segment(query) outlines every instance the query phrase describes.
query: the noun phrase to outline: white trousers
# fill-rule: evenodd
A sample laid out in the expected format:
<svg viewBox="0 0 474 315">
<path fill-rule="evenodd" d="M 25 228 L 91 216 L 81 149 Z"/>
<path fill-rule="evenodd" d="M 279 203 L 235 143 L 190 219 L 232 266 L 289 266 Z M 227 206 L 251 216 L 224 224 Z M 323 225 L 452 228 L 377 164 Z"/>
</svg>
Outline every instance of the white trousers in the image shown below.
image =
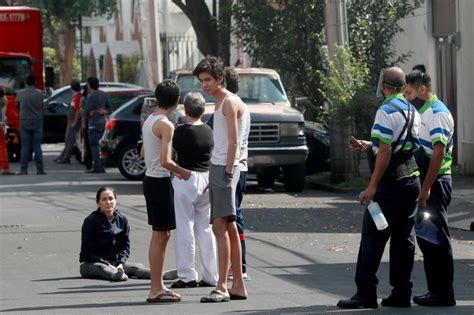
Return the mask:
<svg viewBox="0 0 474 315">
<path fill-rule="evenodd" d="M 187 181 L 174 178 L 172 182 L 174 191 L 175 214 L 176 220 L 175 240 L 176 266 L 179 279 L 185 282 L 199 279 L 195 264 L 195 244 L 197 239 L 199 246 L 199 251 L 203 269 L 202 280 L 213 285 L 217 283 L 218 275 L 216 257 L 216 243 L 210 223 L 210 207 L 208 187 L 209 179 L 209 172 L 193 172 L 191 176 Z"/>
</svg>

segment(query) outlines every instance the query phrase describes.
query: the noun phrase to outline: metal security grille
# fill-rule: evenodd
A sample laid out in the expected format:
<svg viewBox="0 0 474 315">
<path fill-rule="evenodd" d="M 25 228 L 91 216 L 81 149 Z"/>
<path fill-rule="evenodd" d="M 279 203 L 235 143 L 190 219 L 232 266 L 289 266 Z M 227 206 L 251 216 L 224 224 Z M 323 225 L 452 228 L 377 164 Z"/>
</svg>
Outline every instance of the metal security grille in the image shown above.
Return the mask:
<svg viewBox="0 0 474 315">
<path fill-rule="evenodd" d="M 249 143 L 257 144 L 260 143 L 274 143 L 279 142 L 279 124 L 275 123 L 260 123 L 256 124 L 252 123 L 249 136 Z"/>
</svg>

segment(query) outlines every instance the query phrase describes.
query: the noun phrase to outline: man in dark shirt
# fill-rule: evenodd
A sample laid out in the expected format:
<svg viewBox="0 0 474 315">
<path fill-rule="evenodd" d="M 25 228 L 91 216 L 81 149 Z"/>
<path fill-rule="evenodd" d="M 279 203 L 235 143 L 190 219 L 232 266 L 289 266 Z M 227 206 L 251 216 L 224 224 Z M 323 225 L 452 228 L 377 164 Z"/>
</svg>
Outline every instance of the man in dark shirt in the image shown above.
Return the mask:
<svg viewBox="0 0 474 315">
<path fill-rule="evenodd" d="M 173 181 L 176 224 L 175 245 L 177 271 L 179 280 L 172 284 L 171 288 L 180 288 L 202 286 L 212 287 L 216 285 L 218 277 L 217 272 L 215 242 L 210 223 L 210 207 L 208 190 L 210 158 L 213 146 L 212 128 L 202 122 L 201 117 L 205 109 L 205 100 L 199 92 L 191 92 L 185 97 L 184 107 L 187 120 L 187 124 L 177 127 L 173 139 L 173 146 L 177 153 L 178 165 L 191 171 L 191 177 L 187 180 L 182 180 L 175 177 Z M 194 235 L 196 235 L 202 260 L 203 271 L 202 280 L 198 283 L 198 274 L 195 268 L 195 258 L 194 254 L 195 242 Z"/>
<path fill-rule="evenodd" d="M 21 151 L 21 170 L 19 175 L 28 175 L 28 166 L 32 151 L 34 153 L 36 166 L 38 175 L 44 175 L 43 159 L 41 147 L 43 132 L 43 93 L 39 90 L 35 88 L 36 77 L 31 74 L 26 77 L 26 88 L 22 89 L 17 93 L 16 102 L 19 107 L 20 117 L 20 138 L 22 146 Z"/>
<path fill-rule="evenodd" d="M 111 106 L 105 92 L 99 90 L 99 80 L 94 77 L 87 78 L 88 94 L 85 110 L 85 114 L 88 118 L 88 133 L 90 149 L 93 161 L 93 165 L 91 170 L 87 170 L 88 173 L 104 173 L 105 170 L 101 163 L 99 143 L 102 136 L 105 130 L 106 118 L 111 111 Z"/>
</svg>

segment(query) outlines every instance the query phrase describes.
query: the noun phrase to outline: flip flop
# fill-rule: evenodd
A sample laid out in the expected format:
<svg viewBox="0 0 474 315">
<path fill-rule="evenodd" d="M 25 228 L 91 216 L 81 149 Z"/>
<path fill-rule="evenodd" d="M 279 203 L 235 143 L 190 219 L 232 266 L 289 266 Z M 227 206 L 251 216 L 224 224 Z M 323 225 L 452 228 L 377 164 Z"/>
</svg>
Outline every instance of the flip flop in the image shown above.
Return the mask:
<svg viewBox="0 0 474 315">
<path fill-rule="evenodd" d="M 229 295 L 219 291 L 215 290 L 213 290 L 209 295 L 201 298 L 200 302 L 203 303 L 211 303 L 224 302 L 228 302 L 230 301 L 230 297 Z"/>
<path fill-rule="evenodd" d="M 239 294 L 233 294 L 229 292 L 230 301 L 231 300 L 246 300 L 247 298 L 247 296 L 237 295 Z"/>
<path fill-rule="evenodd" d="M 160 303 L 175 302 L 179 302 L 181 301 L 181 297 L 175 293 L 171 291 L 167 291 L 158 295 L 154 298 L 147 298 L 147 300 L 146 301 L 150 303 Z"/>
</svg>

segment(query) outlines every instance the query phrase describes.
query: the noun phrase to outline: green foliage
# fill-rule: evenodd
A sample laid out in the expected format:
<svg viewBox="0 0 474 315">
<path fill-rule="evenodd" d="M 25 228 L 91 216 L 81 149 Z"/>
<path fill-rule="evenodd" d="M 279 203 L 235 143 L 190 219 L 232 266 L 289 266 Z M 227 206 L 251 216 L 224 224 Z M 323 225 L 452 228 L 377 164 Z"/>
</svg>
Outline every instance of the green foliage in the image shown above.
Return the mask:
<svg viewBox="0 0 474 315">
<path fill-rule="evenodd" d="M 327 72 L 319 71 L 323 88 L 322 93 L 329 104 L 329 118 L 334 120 L 343 126 L 354 126 L 356 112 L 364 104 L 355 104 L 354 99 L 355 95 L 365 88 L 369 73 L 366 64 L 352 57 L 349 47 L 336 47 L 336 54 L 329 60 Z"/>
<path fill-rule="evenodd" d="M 121 62 L 118 62 L 118 76 L 120 82 L 132 83 L 136 83 L 137 79 L 138 71 L 138 64 L 142 57 L 138 54 L 134 54 L 129 56 L 123 55 L 121 58 Z"/>
<path fill-rule="evenodd" d="M 320 90 L 320 80 L 318 70 L 321 70 L 322 65 L 321 61 L 320 48 L 324 41 L 322 31 L 324 23 L 323 0 L 299 1 L 283 0 L 273 1 L 275 6 L 281 8 L 275 9 L 264 0 L 240 0 L 233 5 L 232 12 L 235 23 L 232 30 L 237 39 L 236 45 L 249 53 L 258 65 L 276 69 L 279 73 L 290 95 L 295 96 L 306 95 L 311 103 L 321 105 L 323 100 Z"/>
<path fill-rule="evenodd" d="M 396 56 L 391 43 L 396 34 L 404 31 L 398 24 L 399 20 L 414 14 L 414 10 L 420 7 L 424 0 L 409 0 L 369 1 L 347 0 L 347 14 L 349 37 L 349 43 L 352 54 L 356 59 L 366 63 L 370 73 L 369 81 L 372 87 L 376 86 L 380 70 L 389 66 L 405 62 L 411 56 L 411 52 L 404 53 L 400 56 Z"/>
</svg>

